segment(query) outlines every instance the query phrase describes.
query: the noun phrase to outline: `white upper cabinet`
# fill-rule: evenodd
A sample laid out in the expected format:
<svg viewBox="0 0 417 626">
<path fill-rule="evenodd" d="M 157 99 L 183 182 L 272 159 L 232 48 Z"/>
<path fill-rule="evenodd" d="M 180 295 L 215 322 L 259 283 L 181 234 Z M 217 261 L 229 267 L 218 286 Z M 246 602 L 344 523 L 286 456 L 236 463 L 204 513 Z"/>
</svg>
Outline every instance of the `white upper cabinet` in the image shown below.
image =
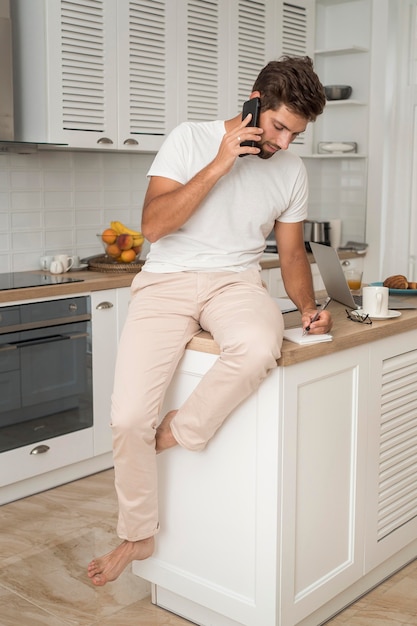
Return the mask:
<svg viewBox="0 0 417 626">
<path fill-rule="evenodd" d="M 71 147 L 84 148 L 151 150 L 157 149 L 170 121 L 167 111 L 166 91 L 167 61 L 167 26 L 171 4 L 161 0 L 131 0 L 119 3 L 112 0 L 13 0 L 14 51 L 18 109 L 16 117 L 16 138 L 26 141 L 64 143 Z"/>
<path fill-rule="evenodd" d="M 166 134 L 182 120 L 200 121 L 226 118 L 236 114 L 251 92 L 254 79 L 264 64 L 282 54 L 312 55 L 314 27 L 314 0 L 296 0 L 292 3 L 273 0 L 103 0 L 13 0 L 13 8 L 16 109 L 16 139 L 23 141 L 62 143 L 74 148 L 149 151 L 158 150 Z M 303 136 L 299 141 L 303 147 L 305 140 Z"/>
<path fill-rule="evenodd" d="M 280 46 L 281 54 L 291 56 L 305 56 L 314 57 L 315 11 L 315 0 L 297 0 L 293 2 L 280 2 L 279 30 L 280 34 Z M 313 149 L 313 129 L 312 124 L 309 124 L 305 132 L 297 137 L 291 146 L 291 151 L 301 155 L 310 154 Z"/>
<path fill-rule="evenodd" d="M 172 28 L 176 23 L 176 3 L 168 0 L 130 0 L 117 3 L 117 43 L 110 47 L 108 51 L 116 49 L 118 54 L 117 77 L 117 112 L 119 144 L 123 148 L 131 146 L 137 149 L 157 150 L 166 134 L 177 122 L 176 90 L 178 85 L 176 80 L 177 64 L 175 49 L 176 43 Z"/>
<path fill-rule="evenodd" d="M 243 102 L 249 98 L 255 78 L 264 65 L 270 60 L 279 56 L 279 46 L 277 12 L 278 3 L 270 0 L 177 0 L 178 13 L 177 46 L 178 62 L 177 85 L 179 108 L 178 121 L 201 121 L 226 118 L 236 115 L 242 108 Z"/>
</svg>

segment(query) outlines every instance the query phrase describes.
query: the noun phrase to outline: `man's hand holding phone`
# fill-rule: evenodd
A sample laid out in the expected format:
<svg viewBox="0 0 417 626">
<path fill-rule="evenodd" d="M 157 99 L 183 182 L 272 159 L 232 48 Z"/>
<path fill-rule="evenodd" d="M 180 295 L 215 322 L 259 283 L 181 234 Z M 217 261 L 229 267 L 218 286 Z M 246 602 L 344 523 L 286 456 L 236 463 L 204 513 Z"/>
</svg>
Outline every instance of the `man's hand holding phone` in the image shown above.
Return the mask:
<svg viewBox="0 0 417 626">
<path fill-rule="evenodd" d="M 259 127 L 259 118 L 261 105 L 260 102 L 260 98 L 254 97 L 244 103 L 242 111 L 242 121 L 244 121 L 249 114 L 251 114 L 251 118 L 247 125 L 248 128 L 253 127 Z M 242 147 L 258 148 L 257 142 L 253 140 L 245 140 L 240 143 L 241 148 Z M 249 154 L 254 154 L 251 152 L 245 152 L 238 155 L 241 157 L 246 156 Z"/>
</svg>

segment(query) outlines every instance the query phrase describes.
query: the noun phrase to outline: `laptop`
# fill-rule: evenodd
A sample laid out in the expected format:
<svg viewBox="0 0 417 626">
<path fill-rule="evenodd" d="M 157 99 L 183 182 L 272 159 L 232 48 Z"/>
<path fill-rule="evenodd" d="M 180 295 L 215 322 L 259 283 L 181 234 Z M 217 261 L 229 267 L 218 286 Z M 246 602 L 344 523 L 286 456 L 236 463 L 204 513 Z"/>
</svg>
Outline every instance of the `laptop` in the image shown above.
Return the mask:
<svg viewBox="0 0 417 626">
<path fill-rule="evenodd" d="M 329 246 L 312 242 L 310 242 L 311 249 L 321 275 L 326 290 L 329 297 L 351 309 L 361 309 L 362 297 L 359 295 L 352 295 L 348 285 L 336 250 Z M 405 303 L 401 297 L 389 296 L 389 309 L 408 309 L 417 308 Z"/>
</svg>

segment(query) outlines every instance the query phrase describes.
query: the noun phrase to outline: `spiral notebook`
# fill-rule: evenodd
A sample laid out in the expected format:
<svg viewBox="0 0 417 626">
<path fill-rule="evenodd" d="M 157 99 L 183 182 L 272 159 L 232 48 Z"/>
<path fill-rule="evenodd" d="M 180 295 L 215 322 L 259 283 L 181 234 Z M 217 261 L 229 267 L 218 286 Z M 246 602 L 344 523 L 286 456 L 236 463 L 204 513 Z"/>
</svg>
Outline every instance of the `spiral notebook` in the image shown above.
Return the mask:
<svg viewBox="0 0 417 626">
<path fill-rule="evenodd" d="M 307 333 L 308 334 L 303 335 L 303 330 L 300 326 L 299 328 L 285 329 L 284 332 L 283 337 L 289 341 L 302 345 L 309 345 L 317 343 L 327 342 L 332 341 L 333 337 L 332 335 L 327 333 L 323 334 L 315 335 Z"/>
</svg>

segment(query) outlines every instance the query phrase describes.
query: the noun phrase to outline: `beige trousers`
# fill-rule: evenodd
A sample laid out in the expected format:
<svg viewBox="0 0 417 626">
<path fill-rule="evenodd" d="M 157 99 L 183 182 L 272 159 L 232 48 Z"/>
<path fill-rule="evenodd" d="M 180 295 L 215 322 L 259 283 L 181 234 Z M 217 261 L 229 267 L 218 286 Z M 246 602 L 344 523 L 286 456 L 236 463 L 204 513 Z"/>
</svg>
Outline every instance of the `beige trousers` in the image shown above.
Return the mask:
<svg viewBox="0 0 417 626">
<path fill-rule="evenodd" d="M 165 393 L 188 342 L 202 328 L 210 332 L 220 347 L 220 356 L 183 405 L 177 408 L 178 412 L 171 424 L 173 435 L 180 445 L 190 450 L 202 450 L 230 413 L 261 384 L 280 356 L 283 332 L 283 319 L 280 311 L 263 286 L 257 269 L 241 272 L 185 272 L 169 274 L 139 273 L 132 282 L 132 297 L 126 322 L 120 341 L 112 400 L 112 424 L 115 482 L 119 505 L 118 536 L 135 542 L 153 535 L 158 531 L 157 475 L 155 445 L 155 434 Z"/>
</svg>

